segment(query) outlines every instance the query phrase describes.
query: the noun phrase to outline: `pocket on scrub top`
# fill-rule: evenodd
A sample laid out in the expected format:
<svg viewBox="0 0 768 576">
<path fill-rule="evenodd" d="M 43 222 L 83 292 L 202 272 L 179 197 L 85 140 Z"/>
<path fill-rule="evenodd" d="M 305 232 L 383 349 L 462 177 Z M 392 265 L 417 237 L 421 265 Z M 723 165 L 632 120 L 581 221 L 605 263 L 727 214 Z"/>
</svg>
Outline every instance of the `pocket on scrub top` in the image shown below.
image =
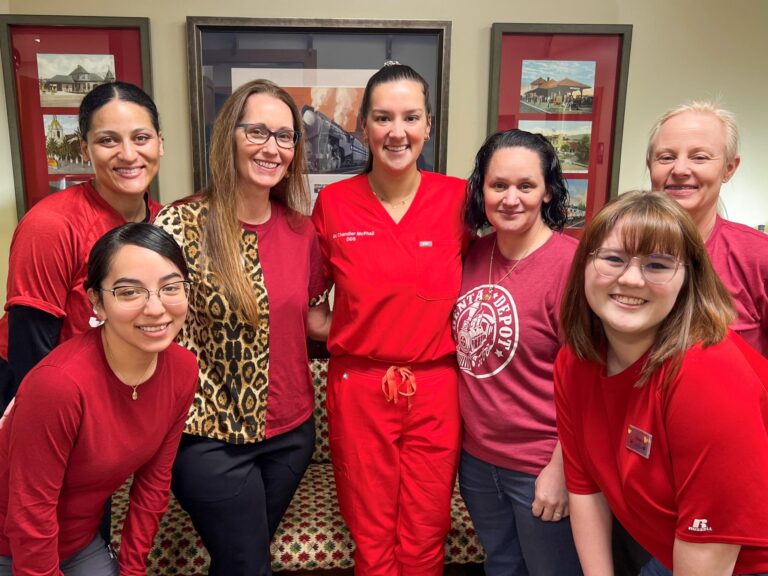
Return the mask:
<svg viewBox="0 0 768 576">
<path fill-rule="evenodd" d="M 420 241 L 417 250 L 417 295 L 426 300 L 432 300 L 457 299 L 461 286 L 461 261 L 459 248 L 455 243 L 424 241 Z"/>
</svg>

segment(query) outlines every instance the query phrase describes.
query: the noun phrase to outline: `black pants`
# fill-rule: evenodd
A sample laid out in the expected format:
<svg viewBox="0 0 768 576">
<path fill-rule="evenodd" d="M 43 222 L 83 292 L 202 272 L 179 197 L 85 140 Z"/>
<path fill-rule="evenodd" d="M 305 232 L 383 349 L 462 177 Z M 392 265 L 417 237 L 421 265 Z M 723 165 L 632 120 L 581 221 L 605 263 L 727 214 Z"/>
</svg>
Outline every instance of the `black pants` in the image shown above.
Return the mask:
<svg viewBox="0 0 768 576">
<path fill-rule="evenodd" d="M 211 557 L 209 576 L 248 576 L 271 575 L 270 542 L 289 504 L 310 461 L 314 446 L 315 431 L 312 417 L 308 421 L 291 431 L 255 444 L 236 445 L 212 439 L 183 435 L 173 471 L 172 489 L 181 506 L 188 512 Z"/>
<path fill-rule="evenodd" d="M 626 530 L 614 516 L 612 527 L 612 543 L 614 570 L 615 576 L 635 576 L 639 575 L 642 568 L 653 558 Z"/>
<path fill-rule="evenodd" d="M 15 394 L 16 389 L 15 382 L 15 376 L 9 363 L 4 359 L 0 357 L 0 415 L 1 417 Z"/>
</svg>

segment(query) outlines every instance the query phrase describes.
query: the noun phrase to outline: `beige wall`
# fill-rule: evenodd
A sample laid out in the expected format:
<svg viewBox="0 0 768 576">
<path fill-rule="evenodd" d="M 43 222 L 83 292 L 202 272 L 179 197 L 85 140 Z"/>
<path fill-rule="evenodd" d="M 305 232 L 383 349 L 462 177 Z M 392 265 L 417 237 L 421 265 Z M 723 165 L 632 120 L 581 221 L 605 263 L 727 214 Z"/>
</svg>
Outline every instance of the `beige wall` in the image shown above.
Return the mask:
<svg viewBox="0 0 768 576">
<path fill-rule="evenodd" d="M 466 177 L 476 150 L 484 138 L 487 112 L 490 24 L 496 22 L 634 24 L 621 163 L 620 190 L 649 186 L 644 164 L 644 151 L 649 127 L 664 110 L 692 97 L 719 97 L 739 115 L 742 134 L 742 164 L 735 178 L 724 189 L 723 197 L 729 218 L 752 225 L 768 222 L 768 195 L 761 187 L 760 158 L 768 158 L 768 110 L 761 96 L 768 94 L 768 74 L 764 73 L 763 57 L 768 51 L 768 37 L 763 30 L 768 18 L 768 2 L 757 0 L 726 2 L 719 0 L 552 0 L 546 3 L 514 0 L 388 0 L 384 2 L 338 0 L 261 2 L 250 0 L 135 0 L 129 2 L 106 2 L 102 0 L 1 0 L 0 10 L 17 14 L 55 14 L 150 17 L 151 25 L 152 60 L 155 94 L 164 129 L 166 154 L 160 174 L 161 199 L 166 202 L 192 192 L 191 152 L 186 69 L 185 16 L 413 19 L 445 19 L 453 22 L 448 149 L 448 173 Z M 0 278 L 4 294 L 8 247 L 15 218 L 15 203 L 11 177 L 7 121 L 4 115 L 4 96 L 0 95 Z"/>
</svg>

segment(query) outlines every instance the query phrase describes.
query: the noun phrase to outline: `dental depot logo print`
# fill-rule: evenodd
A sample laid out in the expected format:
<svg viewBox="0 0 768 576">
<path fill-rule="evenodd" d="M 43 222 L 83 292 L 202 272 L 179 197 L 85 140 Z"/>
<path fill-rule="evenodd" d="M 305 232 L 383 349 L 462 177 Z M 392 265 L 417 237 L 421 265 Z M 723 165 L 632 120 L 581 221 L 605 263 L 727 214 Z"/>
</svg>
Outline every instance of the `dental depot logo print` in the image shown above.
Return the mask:
<svg viewBox="0 0 768 576">
<path fill-rule="evenodd" d="M 455 306 L 453 316 L 457 346 L 457 356 L 460 369 L 479 379 L 488 378 L 497 374 L 507 366 L 514 356 L 519 341 L 519 328 L 518 317 L 514 300 L 508 291 L 500 286 L 483 285 L 475 288 L 460 298 Z M 493 290 L 492 297 L 489 301 L 484 301 L 483 297 L 489 290 Z"/>
</svg>

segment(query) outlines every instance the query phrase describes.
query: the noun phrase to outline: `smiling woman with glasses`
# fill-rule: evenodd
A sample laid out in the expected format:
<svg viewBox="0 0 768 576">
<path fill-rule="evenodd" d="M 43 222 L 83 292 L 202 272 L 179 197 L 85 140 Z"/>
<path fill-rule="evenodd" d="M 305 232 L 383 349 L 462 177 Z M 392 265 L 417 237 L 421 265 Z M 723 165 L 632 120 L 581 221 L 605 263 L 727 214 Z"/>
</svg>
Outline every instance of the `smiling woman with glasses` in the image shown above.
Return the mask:
<svg viewBox="0 0 768 576">
<path fill-rule="evenodd" d="M 728 327 L 735 316 L 731 297 L 716 275 L 694 221 L 678 203 L 661 193 L 628 192 L 607 206 L 586 227 L 575 256 L 561 312 L 566 344 L 555 364 L 555 389 L 559 436 L 562 444 L 574 537 L 585 575 L 612 574 L 611 513 L 654 558 L 642 568 L 641 576 L 761 574 L 768 574 L 768 500 L 757 495 L 768 493 L 768 361 Z"/>
<path fill-rule="evenodd" d="M 203 540 L 211 558 L 210 575 L 247 576 L 270 573 L 270 542 L 308 464 L 314 445 L 314 392 L 308 369 L 306 337 L 324 338 L 328 331 L 329 317 L 319 244 L 308 217 L 309 194 L 303 172 L 305 151 L 298 108 L 288 92 L 266 80 L 254 80 L 238 88 L 223 105 L 212 129 L 210 156 L 211 183 L 203 192 L 163 209 L 155 223 L 172 233 L 182 247 L 191 272 L 190 319 L 179 341 L 198 355 L 201 369 L 199 386 L 174 468 L 173 491 Z M 150 297 L 152 290 L 126 291 L 115 286 L 115 296 L 127 304 Z M 158 288 L 161 302 L 180 296 L 168 285 Z"/>
<path fill-rule="evenodd" d="M 174 342 L 187 314 L 186 265 L 178 245 L 166 232 L 148 223 L 132 223 L 116 228 L 97 241 L 90 252 L 85 289 L 101 326 L 60 344 L 28 374 L 0 425 L 0 576 L 15 574 L 62 574 L 66 576 L 110 576 L 146 573 L 146 558 L 169 498 L 170 472 L 197 381 L 197 362 L 195 356 Z M 106 500 L 133 474 L 128 516 L 122 530 L 122 542 L 117 560 L 97 531 Z"/>
</svg>

